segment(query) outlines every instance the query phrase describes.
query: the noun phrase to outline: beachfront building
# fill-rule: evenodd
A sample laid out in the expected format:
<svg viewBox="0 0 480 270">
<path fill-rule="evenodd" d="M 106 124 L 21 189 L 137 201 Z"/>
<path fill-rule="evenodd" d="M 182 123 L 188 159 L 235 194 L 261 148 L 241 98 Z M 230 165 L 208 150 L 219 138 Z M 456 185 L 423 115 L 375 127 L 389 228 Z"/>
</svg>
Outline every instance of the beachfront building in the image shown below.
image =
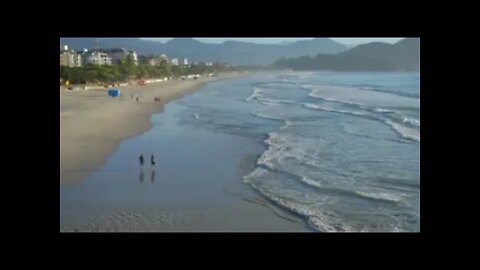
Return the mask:
<svg viewBox="0 0 480 270">
<path fill-rule="evenodd" d="M 183 65 L 187 66 L 188 65 L 188 61 L 187 58 L 184 58 L 183 61 Z"/>
<path fill-rule="evenodd" d="M 134 61 L 135 65 L 138 65 L 138 57 L 135 51 L 131 50 L 129 51 L 129 55 L 131 55 Z"/>
<path fill-rule="evenodd" d="M 177 66 L 179 65 L 179 62 L 177 58 L 173 58 L 172 60 L 171 58 L 171 64 Z"/>
<path fill-rule="evenodd" d="M 105 65 L 112 65 L 112 59 L 107 53 L 95 50 L 95 51 L 86 52 L 84 55 L 85 55 L 84 60 L 85 64 Z"/>
<path fill-rule="evenodd" d="M 168 63 L 168 59 L 166 55 L 164 54 L 161 55 L 157 57 L 153 57 L 153 58 L 149 60 L 149 64 L 153 66 L 157 66 L 163 63 Z"/>
<path fill-rule="evenodd" d="M 68 45 L 64 45 L 64 46 L 60 48 L 60 66 L 75 67 L 80 67 L 82 63 L 81 62 L 81 55 L 77 53 L 73 50 L 68 48 Z"/>
<path fill-rule="evenodd" d="M 108 55 L 111 59 L 111 63 L 115 65 L 119 64 L 121 59 L 123 59 L 129 56 L 130 55 L 132 56 L 136 66 L 137 64 L 138 66 L 138 58 L 136 52 L 131 50 L 130 51 L 125 48 L 121 48 L 105 49 L 101 52 L 108 54 Z"/>
<path fill-rule="evenodd" d="M 112 64 L 116 64 L 115 65 L 119 64 L 120 60 L 128 56 L 128 50 L 124 48 L 114 48 L 112 49 L 107 49 L 101 50 L 105 53 L 108 54 L 108 55 L 111 59 Z"/>
</svg>

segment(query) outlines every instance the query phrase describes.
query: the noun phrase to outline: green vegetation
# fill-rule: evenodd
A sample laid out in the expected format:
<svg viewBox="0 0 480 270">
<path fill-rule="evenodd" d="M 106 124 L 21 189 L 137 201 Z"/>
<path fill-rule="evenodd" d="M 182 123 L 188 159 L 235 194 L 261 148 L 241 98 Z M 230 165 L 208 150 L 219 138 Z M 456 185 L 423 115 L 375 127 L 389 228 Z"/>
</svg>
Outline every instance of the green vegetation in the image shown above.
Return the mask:
<svg viewBox="0 0 480 270">
<path fill-rule="evenodd" d="M 226 65 L 215 64 L 212 66 L 208 66 L 204 64 L 185 66 L 175 66 L 163 61 L 160 65 L 154 66 L 147 63 L 147 61 L 140 61 L 139 65 L 135 65 L 133 58 L 130 56 L 121 60 L 118 65 L 106 66 L 102 66 L 91 64 L 81 67 L 60 67 L 60 78 L 64 81 L 68 80 L 71 84 L 102 83 L 110 83 L 123 82 L 136 79 L 160 78 L 173 76 L 174 77 L 178 77 L 191 74 L 199 74 L 204 75 L 210 73 L 214 73 L 237 70 L 235 68 L 224 66 Z"/>
</svg>

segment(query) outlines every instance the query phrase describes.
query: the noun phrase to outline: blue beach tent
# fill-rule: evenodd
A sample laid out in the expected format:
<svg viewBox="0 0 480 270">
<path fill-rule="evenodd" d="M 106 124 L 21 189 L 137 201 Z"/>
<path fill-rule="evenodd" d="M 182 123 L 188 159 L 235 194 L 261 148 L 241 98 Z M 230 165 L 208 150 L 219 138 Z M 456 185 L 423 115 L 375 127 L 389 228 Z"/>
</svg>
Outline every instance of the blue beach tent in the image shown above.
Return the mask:
<svg viewBox="0 0 480 270">
<path fill-rule="evenodd" d="M 117 89 L 112 89 L 114 88 L 108 90 L 108 96 L 117 97 L 119 97 L 121 94 L 121 90 Z"/>
</svg>

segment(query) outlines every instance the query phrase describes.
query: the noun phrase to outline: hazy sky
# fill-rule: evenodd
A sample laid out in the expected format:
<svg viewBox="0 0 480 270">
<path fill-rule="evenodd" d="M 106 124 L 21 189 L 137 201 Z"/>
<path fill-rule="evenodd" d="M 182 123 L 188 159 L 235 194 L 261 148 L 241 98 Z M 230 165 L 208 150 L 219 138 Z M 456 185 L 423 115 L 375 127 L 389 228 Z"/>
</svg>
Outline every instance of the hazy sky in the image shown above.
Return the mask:
<svg viewBox="0 0 480 270">
<path fill-rule="evenodd" d="M 250 42 L 269 44 L 285 42 L 290 42 L 300 40 L 311 39 L 313 38 L 194 38 L 200 41 L 208 43 L 221 43 L 227 40 L 232 40 Z M 376 41 L 383 42 L 394 43 L 398 41 L 403 38 L 331 38 L 338 42 L 342 43 L 346 45 L 359 44 L 372 42 Z M 146 38 L 144 39 L 155 40 L 165 42 L 172 38 Z"/>
</svg>

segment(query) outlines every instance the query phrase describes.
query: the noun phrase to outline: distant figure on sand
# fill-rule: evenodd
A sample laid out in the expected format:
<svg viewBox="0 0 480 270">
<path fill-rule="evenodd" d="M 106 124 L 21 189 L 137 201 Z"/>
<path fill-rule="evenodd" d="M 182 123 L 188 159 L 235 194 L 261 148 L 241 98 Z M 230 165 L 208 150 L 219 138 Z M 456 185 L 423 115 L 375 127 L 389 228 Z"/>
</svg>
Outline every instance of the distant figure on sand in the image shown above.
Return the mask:
<svg viewBox="0 0 480 270">
<path fill-rule="evenodd" d="M 144 159 L 143 154 L 141 154 L 139 158 L 140 165 L 143 169 Z"/>
<path fill-rule="evenodd" d="M 154 166 L 155 164 L 154 156 L 152 153 L 151 158 L 151 165 Z"/>
<path fill-rule="evenodd" d="M 136 98 L 136 102 L 138 103 L 139 102 L 139 98 L 137 96 Z"/>
</svg>

